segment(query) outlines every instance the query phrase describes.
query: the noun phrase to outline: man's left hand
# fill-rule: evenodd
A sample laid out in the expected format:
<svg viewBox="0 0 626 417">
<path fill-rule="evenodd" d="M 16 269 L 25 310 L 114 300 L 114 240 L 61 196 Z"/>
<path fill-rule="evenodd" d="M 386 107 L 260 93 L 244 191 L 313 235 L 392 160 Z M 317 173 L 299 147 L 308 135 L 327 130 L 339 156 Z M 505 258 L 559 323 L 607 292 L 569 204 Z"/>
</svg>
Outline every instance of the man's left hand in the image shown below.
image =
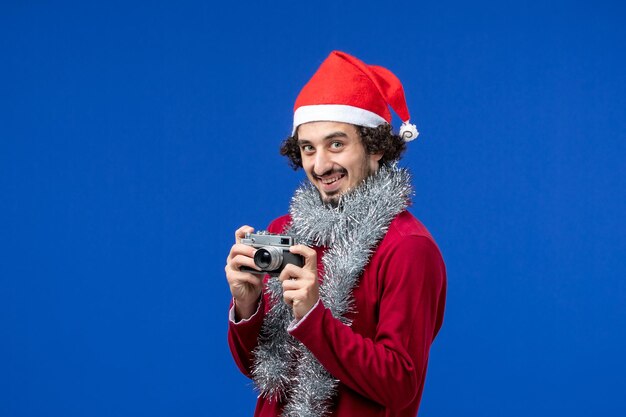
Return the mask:
<svg viewBox="0 0 626 417">
<path fill-rule="evenodd" d="M 292 264 L 287 264 L 279 276 L 279 279 L 282 283 L 284 301 L 292 307 L 295 319 L 299 320 L 306 315 L 317 302 L 319 298 L 319 287 L 317 271 L 317 254 L 315 250 L 303 245 L 295 245 L 290 248 L 291 253 L 302 255 L 304 258 L 304 265 L 302 268 Z"/>
</svg>

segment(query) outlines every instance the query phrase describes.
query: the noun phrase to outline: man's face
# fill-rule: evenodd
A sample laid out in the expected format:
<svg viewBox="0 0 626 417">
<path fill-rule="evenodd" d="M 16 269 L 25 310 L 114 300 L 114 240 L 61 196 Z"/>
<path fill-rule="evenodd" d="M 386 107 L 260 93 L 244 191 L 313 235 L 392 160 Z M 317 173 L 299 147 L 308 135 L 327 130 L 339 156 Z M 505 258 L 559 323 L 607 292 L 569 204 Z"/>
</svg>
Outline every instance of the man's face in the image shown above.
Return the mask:
<svg viewBox="0 0 626 417">
<path fill-rule="evenodd" d="M 353 188 L 378 169 L 379 162 L 383 154 L 367 154 L 356 127 L 347 123 L 321 121 L 302 124 L 298 128 L 298 143 L 301 155 L 303 168 L 309 180 L 318 190 L 324 202 L 336 206 L 340 196 L 348 190 Z"/>
</svg>

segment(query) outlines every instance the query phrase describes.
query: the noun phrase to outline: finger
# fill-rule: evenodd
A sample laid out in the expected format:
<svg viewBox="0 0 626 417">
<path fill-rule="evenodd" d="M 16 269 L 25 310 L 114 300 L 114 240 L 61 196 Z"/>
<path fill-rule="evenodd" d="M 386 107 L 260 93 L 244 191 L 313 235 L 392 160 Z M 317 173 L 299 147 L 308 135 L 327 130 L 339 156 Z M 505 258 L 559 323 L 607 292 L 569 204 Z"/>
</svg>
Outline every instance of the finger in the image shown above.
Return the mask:
<svg viewBox="0 0 626 417">
<path fill-rule="evenodd" d="M 317 254 L 315 250 L 311 248 L 304 245 L 298 244 L 299 245 L 294 245 L 289 248 L 290 252 L 296 254 L 303 256 L 305 263 L 305 268 L 310 268 L 312 267 L 317 268 Z"/>
<path fill-rule="evenodd" d="M 306 282 L 310 282 L 315 281 L 318 279 L 316 270 L 308 269 L 301 268 L 297 266 L 292 264 L 287 264 L 279 276 L 279 280 L 282 282 L 286 280 L 296 280 Z"/>
<path fill-rule="evenodd" d="M 256 266 L 256 265 L 253 259 L 247 256 L 241 255 L 237 255 L 233 258 L 232 258 L 230 263 L 233 269 L 238 270 L 243 266 L 245 266 L 251 268 L 255 270 L 260 271 L 260 268 Z"/>
<path fill-rule="evenodd" d="M 286 280 L 296 280 L 302 277 L 303 269 L 292 264 L 287 264 L 283 269 L 280 274 L 278 278 L 282 282 Z"/>
<path fill-rule="evenodd" d="M 283 298 L 286 303 L 290 306 L 295 306 L 299 303 L 303 301 L 305 297 L 305 293 L 301 290 L 291 290 L 283 292 Z"/>
<path fill-rule="evenodd" d="M 283 292 L 287 291 L 300 290 L 303 284 L 301 281 L 295 280 L 286 280 L 282 282 L 282 284 Z"/>
<path fill-rule="evenodd" d="M 229 255 L 228 259 L 232 259 L 233 258 L 237 255 L 243 255 L 248 257 L 253 258 L 256 251 L 254 247 L 247 245 L 239 243 L 232 245 Z"/>
<path fill-rule="evenodd" d="M 286 304 L 290 306 L 293 306 L 294 300 L 297 293 L 296 291 L 290 290 L 292 291 L 287 291 L 283 292 L 283 299 Z"/>
<path fill-rule="evenodd" d="M 241 239 L 245 237 L 246 233 L 252 233 L 254 232 L 254 228 L 250 226 L 246 225 L 244 225 L 237 229 L 235 233 L 235 241 L 236 243 L 240 243 Z"/>
<path fill-rule="evenodd" d="M 239 284 L 247 283 L 255 287 L 255 288 L 262 287 L 263 283 L 263 277 L 255 274 L 231 269 L 227 274 L 227 278 L 229 279 L 229 282 L 236 283 L 241 283 Z"/>
<path fill-rule="evenodd" d="M 263 279 L 257 275 L 250 273 L 242 271 L 231 269 L 228 273 L 228 278 L 230 278 L 233 283 L 247 283 L 251 284 L 255 286 L 262 284 Z"/>
</svg>

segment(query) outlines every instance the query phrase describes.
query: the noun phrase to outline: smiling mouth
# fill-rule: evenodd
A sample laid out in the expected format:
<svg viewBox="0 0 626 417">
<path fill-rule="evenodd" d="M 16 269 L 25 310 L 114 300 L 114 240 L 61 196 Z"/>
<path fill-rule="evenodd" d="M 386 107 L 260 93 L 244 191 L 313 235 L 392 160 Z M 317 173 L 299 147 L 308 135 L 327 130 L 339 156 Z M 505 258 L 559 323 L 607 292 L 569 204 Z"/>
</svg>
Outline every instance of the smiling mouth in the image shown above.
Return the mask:
<svg viewBox="0 0 626 417">
<path fill-rule="evenodd" d="M 345 173 L 338 173 L 334 175 L 329 177 L 324 178 L 322 177 L 318 177 L 318 180 L 322 182 L 323 184 L 328 185 L 332 184 L 339 180 L 345 176 Z"/>
</svg>

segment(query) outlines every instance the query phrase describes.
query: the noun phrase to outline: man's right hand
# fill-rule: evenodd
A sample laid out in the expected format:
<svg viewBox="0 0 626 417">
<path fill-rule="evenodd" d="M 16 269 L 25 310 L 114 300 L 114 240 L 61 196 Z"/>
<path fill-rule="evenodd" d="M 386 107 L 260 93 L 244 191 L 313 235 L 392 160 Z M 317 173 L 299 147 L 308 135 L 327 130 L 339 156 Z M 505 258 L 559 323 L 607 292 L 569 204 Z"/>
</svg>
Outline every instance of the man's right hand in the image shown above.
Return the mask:
<svg viewBox="0 0 626 417">
<path fill-rule="evenodd" d="M 245 266 L 255 269 L 259 269 L 255 264 L 253 258 L 256 249 L 250 246 L 240 243 L 247 233 L 254 233 L 254 228 L 247 226 L 241 226 L 235 233 L 235 243 L 232 247 L 228 256 L 225 269 L 226 275 L 234 301 L 236 320 L 247 319 L 251 317 L 257 309 L 259 300 L 263 289 L 263 276 L 240 270 L 241 266 Z"/>
</svg>

